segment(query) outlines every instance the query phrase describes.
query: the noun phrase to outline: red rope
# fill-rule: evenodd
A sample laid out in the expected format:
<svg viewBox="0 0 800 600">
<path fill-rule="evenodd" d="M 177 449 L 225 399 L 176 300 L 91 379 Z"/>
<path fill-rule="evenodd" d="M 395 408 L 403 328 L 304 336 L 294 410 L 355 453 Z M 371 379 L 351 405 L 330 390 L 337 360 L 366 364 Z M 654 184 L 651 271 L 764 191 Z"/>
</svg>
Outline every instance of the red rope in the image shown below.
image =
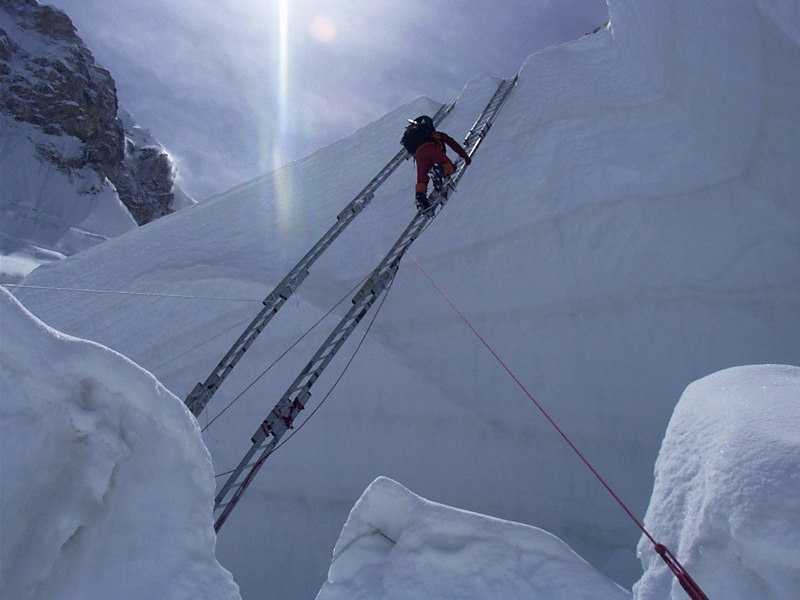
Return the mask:
<svg viewBox="0 0 800 600">
<path fill-rule="evenodd" d="M 452 309 L 461 319 L 492 355 L 520 389 L 529 399 L 575 453 L 583 463 L 642 532 L 652 544 L 654 549 L 673 573 L 685 591 L 692 600 L 709 600 L 697 583 L 692 578 L 675 556 L 671 553 L 667 547 L 657 542 L 644 525 L 628 507 L 605 479 L 567 435 L 538 400 L 532 394 L 493 347 L 482 335 L 448 295 L 414 257 L 410 257 L 422 273 Z"/>
</svg>

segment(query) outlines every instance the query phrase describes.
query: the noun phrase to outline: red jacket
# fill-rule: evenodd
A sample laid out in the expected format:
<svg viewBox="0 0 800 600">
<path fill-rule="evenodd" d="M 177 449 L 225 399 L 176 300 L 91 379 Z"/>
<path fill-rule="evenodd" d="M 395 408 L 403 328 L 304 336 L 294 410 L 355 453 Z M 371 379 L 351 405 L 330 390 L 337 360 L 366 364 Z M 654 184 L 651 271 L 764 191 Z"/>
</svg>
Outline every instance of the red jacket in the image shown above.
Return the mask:
<svg viewBox="0 0 800 600">
<path fill-rule="evenodd" d="M 455 169 L 454 165 L 447 156 L 445 145 L 448 146 L 468 163 L 470 159 L 464 148 L 450 136 L 442 132 L 433 132 L 432 140 L 419 146 L 415 154 L 415 159 L 417 166 L 417 179 L 416 192 L 426 193 L 429 180 L 428 173 L 433 166 L 437 164 L 442 165 L 445 176 L 452 175 Z"/>
</svg>

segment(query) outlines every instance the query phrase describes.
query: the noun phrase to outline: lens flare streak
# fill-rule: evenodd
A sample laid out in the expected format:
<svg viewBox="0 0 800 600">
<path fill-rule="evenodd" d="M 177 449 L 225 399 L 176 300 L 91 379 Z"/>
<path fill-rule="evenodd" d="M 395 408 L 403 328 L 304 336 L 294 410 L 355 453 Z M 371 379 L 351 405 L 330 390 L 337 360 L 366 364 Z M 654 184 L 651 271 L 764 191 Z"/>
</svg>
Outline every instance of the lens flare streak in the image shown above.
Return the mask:
<svg viewBox="0 0 800 600">
<path fill-rule="evenodd" d="M 278 0 L 278 63 L 277 82 L 278 106 L 277 133 L 272 148 L 273 170 L 279 169 L 284 163 L 283 151 L 287 142 L 289 127 L 289 115 L 288 104 L 290 80 L 289 0 Z M 274 176 L 275 194 L 275 204 L 279 228 L 283 232 L 289 232 L 292 209 L 292 194 L 291 183 L 286 173 L 276 172 Z"/>
</svg>

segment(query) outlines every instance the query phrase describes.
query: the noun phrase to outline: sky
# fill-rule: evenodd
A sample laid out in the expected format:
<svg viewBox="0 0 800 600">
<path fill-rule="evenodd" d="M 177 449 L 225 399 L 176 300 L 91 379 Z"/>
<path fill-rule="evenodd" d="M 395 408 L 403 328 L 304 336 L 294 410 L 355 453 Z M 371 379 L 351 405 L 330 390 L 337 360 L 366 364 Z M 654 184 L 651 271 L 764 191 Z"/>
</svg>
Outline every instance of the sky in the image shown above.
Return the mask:
<svg viewBox="0 0 800 600">
<path fill-rule="evenodd" d="M 517 71 L 528 55 L 539 49 L 581 36 L 609 18 L 604 0 L 219 0 L 46 0 L 68 13 L 99 64 L 109 69 L 117 83 L 121 105 L 164 144 L 177 163 L 181 186 L 198 201 L 306 155 L 347 135 L 405 103 L 424 95 L 443 102 L 458 94 L 467 81 L 484 74 L 507 76 Z"/>
</svg>

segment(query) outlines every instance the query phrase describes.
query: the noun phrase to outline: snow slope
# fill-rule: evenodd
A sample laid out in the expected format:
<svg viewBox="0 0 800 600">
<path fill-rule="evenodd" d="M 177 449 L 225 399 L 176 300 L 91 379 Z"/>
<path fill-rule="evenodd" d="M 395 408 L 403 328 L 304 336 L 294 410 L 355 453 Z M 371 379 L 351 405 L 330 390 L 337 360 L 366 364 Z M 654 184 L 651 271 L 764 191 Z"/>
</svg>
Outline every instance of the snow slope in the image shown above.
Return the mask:
<svg viewBox="0 0 800 600">
<path fill-rule="evenodd" d="M 82 143 L 76 138 L 46 134 L 31 125 L 15 121 L 0 113 L 0 179 L 3 183 L 0 195 L 0 273 L 3 283 L 19 280 L 39 265 L 88 248 L 110 237 L 119 235 L 136 227 L 136 223 L 119 199 L 112 185 L 89 167 L 66 171 L 42 158 L 36 148 L 46 148 L 55 155 L 78 160 L 84 151 Z"/>
<path fill-rule="evenodd" d="M 213 486 L 209 457 L 191 417 L 180 402 L 149 374 L 120 355 L 97 344 L 66 336 L 38 321 L 4 289 L 0 287 L 0 321 L 3 330 L 0 345 L 0 491 L 0 597 L 24 600 L 78 600 L 162 598 L 167 599 L 239 599 L 235 583 L 214 557 L 215 538 L 210 519 Z"/>
<path fill-rule="evenodd" d="M 317 600 L 409 600 L 423 598 L 466 600 L 483 600 L 487 598 L 541 600 L 623 600 L 631 597 L 628 593 L 593 569 L 562 541 L 543 530 L 449 507 L 423 499 L 393 480 L 381 477 L 372 482 L 353 508 L 336 544 L 327 581 L 317 596 Z"/>
<path fill-rule="evenodd" d="M 800 584 L 800 473 L 800 367 L 764 365 L 733 368 L 710 375 L 690 385 L 682 396 L 671 419 L 655 467 L 656 482 L 645 523 L 658 540 L 669 545 L 710 598 L 779 600 L 796 597 Z M 684 599 L 686 595 L 660 560 L 644 550 L 648 544 L 643 540 L 639 546 L 645 573 L 635 588 L 635 598 L 642 600 Z"/>
<path fill-rule="evenodd" d="M 412 250 L 640 515 L 647 506 L 659 441 L 681 389 L 702 375 L 738 363 L 800 363 L 800 208 L 798 204 L 800 131 L 794 126 L 800 94 L 800 47 L 756 0 L 692 2 L 688 0 L 613 0 L 610 29 L 533 55 L 454 199 Z M 248 596 L 265 585 L 286 597 L 309 597 L 324 578 L 328 552 L 353 501 L 378 473 L 401 480 L 426 497 L 551 530 L 608 575 L 630 584 L 640 575 L 633 551 L 637 533 L 410 263 L 402 268 L 372 336 L 325 409 L 271 461 L 221 534 L 219 554 Z M 437 107 L 422 99 L 297 163 L 35 273 L 27 281 L 34 285 L 192 295 L 197 299 L 17 290 L 28 306 L 60 328 L 124 351 L 182 397 L 205 376 L 259 307 L 259 301 L 334 220 L 337 213 L 395 152 L 404 120 Z M 408 162 L 385 185 L 371 205 L 312 270 L 312 274 L 225 384 L 209 409 L 212 416 L 377 262 L 412 214 L 413 166 Z M 255 428 L 332 325 L 330 320 L 266 377 L 205 435 L 219 472 L 237 462 Z M 461 137 L 491 95 L 497 81 L 482 78 L 468 85 L 442 130 Z M 354 343 L 353 339 L 314 392 L 319 400 Z"/>
</svg>

